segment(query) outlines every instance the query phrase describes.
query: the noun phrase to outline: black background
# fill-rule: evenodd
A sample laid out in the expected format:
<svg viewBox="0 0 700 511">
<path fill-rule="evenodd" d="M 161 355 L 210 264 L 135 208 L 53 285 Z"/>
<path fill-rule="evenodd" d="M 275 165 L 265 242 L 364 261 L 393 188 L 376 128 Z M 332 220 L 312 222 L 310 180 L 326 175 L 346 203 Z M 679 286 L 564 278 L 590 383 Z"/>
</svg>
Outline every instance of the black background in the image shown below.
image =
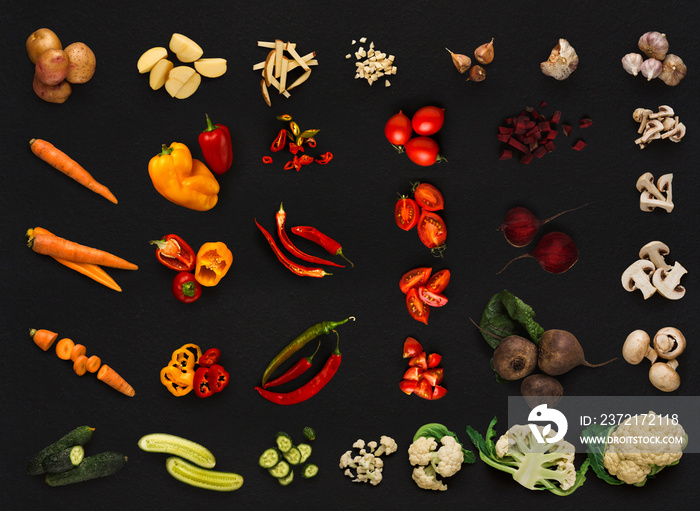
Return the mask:
<svg viewBox="0 0 700 511">
<path fill-rule="evenodd" d="M 586 484 L 563 502 L 547 492 L 531 492 L 479 461 L 448 480 L 448 492 L 420 491 L 412 481 L 406 451 L 416 429 L 426 422 L 442 422 L 468 444 L 466 425 L 483 432 L 494 414 L 506 423 L 507 396 L 519 393 L 517 384 L 497 385 L 489 367 L 490 349 L 471 324 L 491 296 L 506 287 L 533 307 L 542 326 L 574 332 L 592 363 L 616 356 L 630 330 L 677 326 L 690 341 L 679 368 L 683 383 L 675 395 L 697 395 L 697 199 L 698 39 L 694 25 L 700 9 L 694 2 L 411 2 L 375 2 L 180 2 L 74 2 L 6 3 L 2 17 L 3 58 L 1 139 L 3 160 L 0 255 L 4 268 L 1 326 L 4 361 L 0 389 L 3 441 L 0 485 L 11 508 L 137 509 L 233 505 L 237 509 L 353 509 L 459 505 L 590 507 L 620 502 L 681 508 L 698 498 L 698 457 L 691 454 L 644 488 L 610 487 L 590 472 Z M 184 142 L 200 157 L 197 141 L 206 113 L 231 129 L 235 152 L 234 168 L 220 178 L 219 205 L 204 214 L 173 205 L 154 191 L 147 173 L 147 164 L 163 143 Z M 315 398 L 290 408 L 263 401 L 253 389 L 271 356 L 310 325 L 351 315 L 358 319 L 339 328 L 343 362 L 335 379 Z M 97 428 L 87 453 L 116 449 L 129 457 L 127 468 L 109 478 L 55 490 L 23 470 L 33 453 L 82 423 Z M 82 40 L 97 54 L 97 73 L 61 106 L 43 102 L 32 93 L 32 66 L 23 47 L 27 36 L 42 26 L 54 30 L 65 45 Z M 278 263 L 252 221 L 255 217 L 270 230 L 281 201 L 292 225 L 314 225 L 338 239 L 355 264 L 321 280 L 295 277 Z M 206 241 L 224 241 L 235 253 L 229 274 L 193 305 L 182 305 L 170 295 L 172 272 L 156 262 L 148 240 L 175 231 L 196 248 Z M 173 31 L 198 41 L 207 56 L 228 58 L 228 74 L 203 83 L 193 97 L 181 101 L 149 88 L 147 76 L 137 74 L 136 61 L 147 48 L 167 45 Z M 561 230 L 574 237 L 581 260 L 565 275 L 548 275 L 530 258 L 495 274 L 507 261 L 525 251 L 510 247 L 496 229 L 510 206 L 527 206 L 541 219 L 591 200 L 591 206 L 548 223 L 541 231 Z M 217 469 L 242 473 L 246 483 L 234 494 L 218 494 L 183 485 L 166 474 L 163 455 L 140 452 L 136 440 L 151 432 L 169 432 L 203 443 L 217 455 Z M 543 100 L 575 128 L 570 139 L 559 134 L 556 151 L 528 165 L 497 159 L 501 147 L 494 134 L 502 119 Z M 75 241 L 107 250 L 139 264 L 139 271 L 108 271 L 124 289 L 120 295 L 26 248 L 24 231 L 37 225 Z M 219 349 L 233 380 L 225 392 L 210 399 L 172 397 L 159 382 L 159 370 L 185 341 Z M 391 214 L 398 193 L 407 193 L 413 180 L 430 181 L 444 192 L 449 236 L 444 259 L 434 259 L 413 233 L 397 229 Z M 409 114 L 427 104 L 446 108 L 446 122 L 437 139 L 449 162 L 424 169 L 396 154 L 383 137 L 384 122 L 400 109 Z M 688 295 L 678 302 L 623 291 L 619 277 L 645 243 L 659 238 L 689 271 L 684 280 Z M 272 109 L 259 97 L 259 74 L 250 68 L 266 56 L 256 40 L 293 40 L 301 54 L 315 50 L 320 64 L 288 100 L 274 94 Z M 257 458 L 281 429 L 299 439 L 306 424 L 318 430 L 311 460 L 322 469 L 318 478 L 282 488 L 257 466 Z M 90 376 L 76 377 L 70 365 L 38 349 L 27 336 L 28 328 L 48 328 L 81 343 L 124 376 L 137 391 L 128 399 Z M 647 30 L 662 30 L 690 70 L 687 78 L 675 88 L 624 73 L 619 61 Z M 560 378 L 568 395 L 660 395 L 649 383 L 644 365 L 633 367 L 621 360 L 600 369 L 578 368 Z M 319 127 L 318 149 L 335 155 L 330 165 L 283 172 L 281 154 L 271 166 L 261 162 L 280 126 L 274 115 L 289 113 L 305 128 Z M 400 349 L 407 334 L 417 337 L 427 350 L 442 353 L 447 396 L 432 403 L 401 393 L 397 386 L 406 367 Z M 448 306 L 432 312 L 429 327 L 410 319 L 397 283 L 404 271 L 420 266 L 451 269 Z M 378 440 L 382 434 L 396 438 L 400 450 L 386 459 L 383 482 L 377 487 L 354 484 L 336 467 L 339 457 L 357 439 Z M 35 137 L 48 140 L 82 164 L 120 199 L 116 206 L 64 176 L 31 154 L 26 142 Z M 680 145 L 658 140 L 640 152 L 632 110 L 672 105 L 689 131 Z M 398 71 L 390 88 L 354 79 L 353 40 L 364 36 L 395 58 Z M 635 181 L 643 172 L 674 173 L 674 212 L 641 213 Z M 494 36 L 496 56 L 483 83 L 468 83 L 456 72 L 444 47 L 467 55 Z M 580 66 L 570 78 L 559 83 L 538 71 L 560 36 L 568 39 L 580 55 Z M 315 362 L 320 366 L 335 342 L 328 336 Z M 579 136 L 589 144 L 581 153 L 569 148 Z M 579 118 L 592 117 L 593 127 L 578 130 Z M 299 242 L 302 248 L 324 256 L 312 245 Z"/>
</svg>

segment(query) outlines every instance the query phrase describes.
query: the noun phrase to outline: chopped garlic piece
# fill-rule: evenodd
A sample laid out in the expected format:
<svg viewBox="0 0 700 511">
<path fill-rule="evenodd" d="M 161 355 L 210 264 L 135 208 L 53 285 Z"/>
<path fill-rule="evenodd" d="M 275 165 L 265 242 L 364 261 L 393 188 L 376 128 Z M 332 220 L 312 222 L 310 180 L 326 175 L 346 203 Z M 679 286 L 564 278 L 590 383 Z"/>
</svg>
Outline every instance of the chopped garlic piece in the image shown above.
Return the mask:
<svg viewBox="0 0 700 511">
<path fill-rule="evenodd" d="M 345 57 L 346 59 L 350 59 L 351 58 L 351 54 L 347 54 Z"/>
<path fill-rule="evenodd" d="M 391 84 L 389 80 L 387 78 L 385 81 L 385 87 L 387 87 L 391 86 Z"/>
<path fill-rule="evenodd" d="M 375 43 L 371 41 L 367 49 L 363 46 L 359 46 L 354 53 L 356 61 L 356 71 L 355 78 L 364 78 L 371 85 L 380 78 L 386 75 L 396 74 L 396 67 L 394 65 L 395 56 L 382 52 L 375 48 Z M 367 37 L 363 37 L 358 41 L 361 43 L 367 43 Z M 385 86 L 387 87 L 391 85 L 386 79 Z M 352 54 L 347 54 L 346 59 L 351 58 Z M 355 39 L 352 44 L 356 44 Z"/>
<path fill-rule="evenodd" d="M 366 37 L 362 37 L 359 41 L 361 42 L 359 43 L 364 43 L 368 40 L 367 39 Z"/>
</svg>

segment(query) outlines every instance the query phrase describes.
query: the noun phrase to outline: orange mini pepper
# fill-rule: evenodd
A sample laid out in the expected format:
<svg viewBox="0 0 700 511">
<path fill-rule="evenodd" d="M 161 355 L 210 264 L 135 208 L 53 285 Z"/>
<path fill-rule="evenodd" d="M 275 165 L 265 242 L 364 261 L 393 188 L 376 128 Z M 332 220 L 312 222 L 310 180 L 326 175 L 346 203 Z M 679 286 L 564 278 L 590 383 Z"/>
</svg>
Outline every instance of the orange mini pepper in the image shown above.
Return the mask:
<svg viewBox="0 0 700 511">
<path fill-rule="evenodd" d="M 202 352 L 199 346 L 193 343 L 189 343 L 184 345 L 180 348 L 174 351 L 171 358 L 171 362 L 175 362 L 183 371 L 187 369 L 194 370 L 194 367 L 198 361 L 202 354 Z"/>
<path fill-rule="evenodd" d="M 223 242 L 207 242 L 199 250 L 196 257 L 195 272 L 195 278 L 201 285 L 211 287 L 217 285 L 228 271 L 232 263 L 233 257 L 232 253 Z"/>
<path fill-rule="evenodd" d="M 177 397 L 183 396 L 189 393 L 193 388 L 193 381 L 194 371 L 190 369 L 183 371 L 177 363 L 171 361 L 170 364 L 162 369 L 160 374 L 161 382 L 171 393 Z"/>
</svg>

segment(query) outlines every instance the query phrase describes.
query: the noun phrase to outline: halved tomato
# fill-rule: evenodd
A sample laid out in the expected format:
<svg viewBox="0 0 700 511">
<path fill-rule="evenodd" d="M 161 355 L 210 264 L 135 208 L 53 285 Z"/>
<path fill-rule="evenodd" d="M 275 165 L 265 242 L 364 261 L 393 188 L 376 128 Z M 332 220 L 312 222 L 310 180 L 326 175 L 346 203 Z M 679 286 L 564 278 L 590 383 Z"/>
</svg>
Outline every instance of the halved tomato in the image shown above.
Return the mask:
<svg viewBox="0 0 700 511">
<path fill-rule="evenodd" d="M 407 293 L 412 288 L 419 286 L 426 285 L 430 277 L 433 268 L 425 267 L 420 267 L 407 272 L 400 278 L 400 288 L 403 293 Z"/>
<path fill-rule="evenodd" d="M 414 198 L 421 208 L 431 211 L 436 211 L 444 209 L 444 198 L 440 191 L 434 186 L 428 183 L 419 183 L 414 190 Z"/>
<path fill-rule="evenodd" d="M 409 336 L 406 339 L 403 346 L 403 358 L 411 358 L 423 352 L 423 348 L 421 344 L 414 338 Z"/>
<path fill-rule="evenodd" d="M 439 293 L 434 293 L 430 291 L 424 286 L 417 287 L 419 297 L 425 304 L 434 307 L 441 307 L 445 305 L 448 301 L 447 297 Z"/>
<path fill-rule="evenodd" d="M 413 288 L 408 291 L 406 298 L 406 306 L 412 318 L 427 325 L 428 323 L 428 318 L 430 310 L 429 306 L 422 302 L 418 295 L 417 288 Z"/>
<path fill-rule="evenodd" d="M 425 286 L 428 290 L 434 293 L 442 293 L 448 285 L 451 275 L 449 269 L 443 269 L 432 275 Z"/>
<path fill-rule="evenodd" d="M 425 246 L 431 250 L 441 252 L 444 248 L 447 233 L 444 220 L 437 214 L 427 210 L 423 210 L 419 218 L 418 225 L 418 234 L 420 239 Z"/>
<path fill-rule="evenodd" d="M 394 215 L 396 223 L 403 230 L 408 231 L 417 225 L 420 214 L 420 209 L 418 204 L 415 200 L 403 196 L 396 202 Z"/>
</svg>

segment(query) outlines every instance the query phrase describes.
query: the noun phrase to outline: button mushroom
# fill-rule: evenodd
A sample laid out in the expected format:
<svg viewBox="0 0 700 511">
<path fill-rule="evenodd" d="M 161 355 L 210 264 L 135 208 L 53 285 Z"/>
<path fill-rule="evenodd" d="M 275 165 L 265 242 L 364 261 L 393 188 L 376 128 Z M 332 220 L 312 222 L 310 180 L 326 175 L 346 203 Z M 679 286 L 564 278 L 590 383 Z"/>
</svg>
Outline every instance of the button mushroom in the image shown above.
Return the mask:
<svg viewBox="0 0 700 511">
<path fill-rule="evenodd" d="M 659 357 L 668 360 L 673 360 L 675 359 L 684 352 L 686 345 L 686 340 L 684 336 L 677 328 L 671 327 L 665 327 L 658 331 L 654 337 L 653 342 L 654 348 Z"/>
<path fill-rule="evenodd" d="M 657 269 L 660 268 L 666 271 L 670 271 L 672 267 L 666 262 L 664 257 L 670 253 L 670 250 L 668 246 L 662 242 L 658 241 L 653 241 L 648 243 L 640 249 L 639 256 L 640 259 L 651 261 Z"/>
<path fill-rule="evenodd" d="M 678 366 L 677 360 L 672 360 L 666 363 L 662 362 L 657 362 L 652 365 L 649 372 L 649 377 L 651 382 L 655 387 L 664 392 L 672 392 L 678 389 L 680 385 L 680 377 L 676 370 Z"/>
<path fill-rule="evenodd" d="M 623 357 L 627 362 L 633 365 L 637 365 L 645 358 L 649 359 L 653 364 L 657 360 L 658 356 L 657 352 L 651 347 L 651 340 L 648 334 L 643 330 L 639 329 L 630 333 L 627 337 L 623 345 L 622 351 Z"/>
<path fill-rule="evenodd" d="M 651 277 L 655 269 L 654 263 L 647 260 L 638 260 L 631 264 L 623 273 L 621 280 L 623 288 L 630 292 L 637 290 L 641 291 L 645 300 L 654 294 L 657 290 L 651 281 Z"/>
<path fill-rule="evenodd" d="M 666 270 L 662 268 L 657 269 L 653 274 L 652 279 L 652 283 L 661 295 L 668 299 L 677 300 L 681 298 L 685 295 L 685 288 L 680 285 L 680 279 L 688 272 L 680 263 L 676 262 L 670 270 Z"/>
</svg>

